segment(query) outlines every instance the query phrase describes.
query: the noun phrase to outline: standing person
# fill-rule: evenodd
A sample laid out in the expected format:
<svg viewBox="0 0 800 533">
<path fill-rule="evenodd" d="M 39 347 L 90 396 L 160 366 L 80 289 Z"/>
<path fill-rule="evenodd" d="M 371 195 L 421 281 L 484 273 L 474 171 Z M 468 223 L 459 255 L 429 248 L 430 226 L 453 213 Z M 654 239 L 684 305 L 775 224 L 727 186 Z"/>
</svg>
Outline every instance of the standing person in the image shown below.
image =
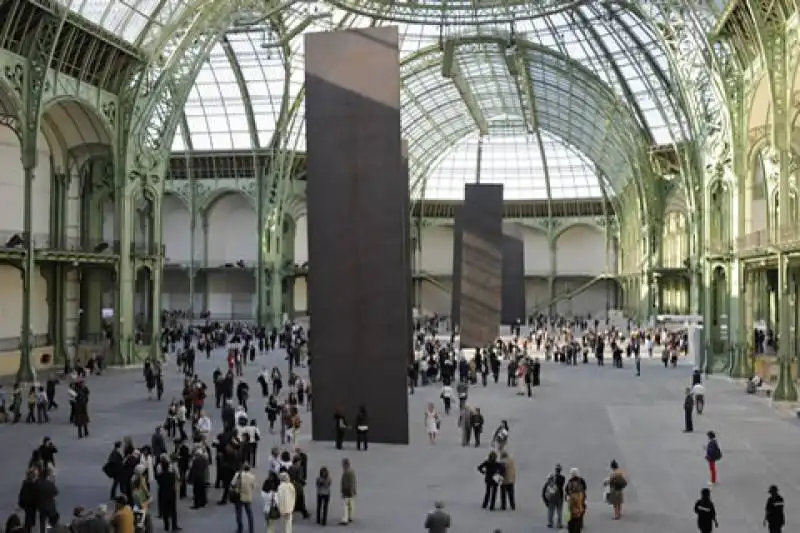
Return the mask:
<svg viewBox="0 0 800 533">
<path fill-rule="evenodd" d="M 694 399 L 690 388 L 685 388 L 685 395 L 683 407 L 684 411 L 684 418 L 685 422 L 684 433 L 693 432 L 693 419 Z"/>
<path fill-rule="evenodd" d="M 780 494 L 776 485 L 771 485 L 768 490 L 769 496 L 766 503 L 765 512 L 764 524 L 768 529 L 769 533 L 781 533 L 785 523 L 784 500 Z"/>
<path fill-rule="evenodd" d="M 256 489 L 256 480 L 255 476 L 251 471 L 250 464 L 244 463 L 241 468 L 234 476 L 230 484 L 231 490 L 235 491 L 236 495 L 233 499 L 234 500 L 235 516 L 237 528 L 237 533 L 243 533 L 242 511 L 246 515 L 247 519 L 249 533 L 254 533 L 254 525 L 252 508 L 252 504 Z"/>
<path fill-rule="evenodd" d="M 276 495 L 278 510 L 280 514 L 280 520 L 283 527 L 283 533 L 292 533 L 293 514 L 296 502 L 296 494 L 294 485 L 290 480 L 290 476 L 285 472 L 281 472 L 278 477 L 280 482 L 277 488 Z"/>
<path fill-rule="evenodd" d="M 711 491 L 707 488 L 703 488 L 701 491 L 701 496 L 694 506 L 694 511 L 697 517 L 697 526 L 700 533 L 711 533 L 714 526 L 719 527 L 715 507 L 710 497 Z"/>
<path fill-rule="evenodd" d="M 427 514 L 424 523 L 424 528 L 428 530 L 429 533 L 446 533 L 450 527 L 451 521 L 450 515 L 443 510 L 444 506 L 443 502 L 437 501 L 434 505 L 434 509 Z"/>
<path fill-rule="evenodd" d="M 710 483 L 715 485 L 717 482 L 717 471 L 716 464 L 722 457 L 722 453 L 713 431 L 708 431 L 707 434 L 708 440 L 705 457 L 709 465 Z"/>
<path fill-rule="evenodd" d="M 702 383 L 698 382 L 692 386 L 692 394 L 694 398 L 696 407 L 696 411 L 698 415 L 702 415 L 704 409 L 705 403 L 705 388 Z"/>
<path fill-rule="evenodd" d="M 441 391 L 440 396 L 443 402 L 443 406 L 445 414 L 448 415 L 450 414 L 453 392 L 452 388 L 449 384 L 449 382 L 445 382 L 443 386 Z"/>
<path fill-rule="evenodd" d="M 565 498 L 564 491 L 566 480 L 562 473 L 562 468 L 560 464 L 556 464 L 554 473 L 549 474 L 542 488 L 542 499 L 548 510 L 548 528 L 554 528 L 554 517 L 555 515 L 556 528 L 562 529 L 563 506 Z"/>
<path fill-rule="evenodd" d="M 506 510 L 507 500 L 511 510 L 516 510 L 515 499 L 515 478 L 516 471 L 514 459 L 504 450 L 500 455 L 500 460 L 503 465 L 503 479 L 500 487 L 501 505 L 501 510 Z"/>
<path fill-rule="evenodd" d="M 367 452 L 368 446 L 368 437 L 369 423 L 366 408 L 362 405 L 359 409 L 355 419 L 356 429 L 356 438 L 357 450 L 361 450 L 363 445 L 363 450 Z"/>
<path fill-rule="evenodd" d="M 430 444 L 434 444 L 440 428 L 440 419 L 433 403 L 428 403 L 425 413 L 425 424 Z"/>
<path fill-rule="evenodd" d="M 320 470 L 319 475 L 316 480 L 317 501 L 316 512 L 316 523 L 325 526 L 327 523 L 328 510 L 330 501 L 331 487 L 331 479 L 327 467 L 323 466 Z"/>
<path fill-rule="evenodd" d="M 613 509 L 613 519 L 618 521 L 621 517 L 621 512 L 623 501 L 623 492 L 627 485 L 627 481 L 616 460 L 612 460 L 610 464 L 610 474 L 604 484 L 606 487 L 606 502 L 611 505 Z"/>
<path fill-rule="evenodd" d="M 586 492 L 587 488 L 585 480 L 580 476 L 577 468 L 571 468 L 569 475 L 569 479 L 565 486 L 565 496 L 567 504 L 569 507 L 569 519 L 567 525 L 568 533 L 581 533 L 584 523 L 584 517 L 586 509 Z"/>
<path fill-rule="evenodd" d="M 347 427 L 347 421 L 341 410 L 342 409 L 337 409 L 334 413 L 335 444 L 337 450 L 341 450 L 343 446 L 344 433 Z"/>
<path fill-rule="evenodd" d="M 503 481 L 503 465 L 498 461 L 496 452 L 490 451 L 486 460 L 477 467 L 478 471 L 484 476 L 485 490 L 482 508 L 491 510 L 495 509 L 498 485 Z"/>
<path fill-rule="evenodd" d="M 356 476 L 349 459 L 345 458 L 341 461 L 343 470 L 340 483 L 340 490 L 343 503 L 343 515 L 340 524 L 347 525 L 353 521 L 354 507 L 354 500 L 357 494 L 357 485 Z"/>
</svg>

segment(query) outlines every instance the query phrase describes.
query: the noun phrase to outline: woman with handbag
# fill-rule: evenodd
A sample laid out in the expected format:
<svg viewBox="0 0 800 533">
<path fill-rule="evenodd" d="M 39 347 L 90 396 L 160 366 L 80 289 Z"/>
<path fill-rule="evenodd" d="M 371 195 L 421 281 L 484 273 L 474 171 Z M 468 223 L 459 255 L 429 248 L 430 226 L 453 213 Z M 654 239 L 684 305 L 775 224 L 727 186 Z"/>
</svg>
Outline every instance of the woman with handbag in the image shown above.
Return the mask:
<svg viewBox="0 0 800 533">
<path fill-rule="evenodd" d="M 356 439 L 357 449 L 361 450 L 363 444 L 363 449 L 365 452 L 368 448 L 368 418 L 365 406 L 361 406 L 358 411 L 355 418 L 356 430 Z"/>
<path fill-rule="evenodd" d="M 279 483 L 278 475 L 274 472 L 270 472 L 263 484 L 261 493 L 264 501 L 264 512 L 266 527 L 266 533 L 275 533 L 276 529 L 276 525 L 280 519 L 281 514 L 278 506 L 277 491 Z"/>
<path fill-rule="evenodd" d="M 425 423 L 430 443 L 434 444 L 440 428 L 440 418 L 433 403 L 428 403 L 425 413 Z"/>
</svg>

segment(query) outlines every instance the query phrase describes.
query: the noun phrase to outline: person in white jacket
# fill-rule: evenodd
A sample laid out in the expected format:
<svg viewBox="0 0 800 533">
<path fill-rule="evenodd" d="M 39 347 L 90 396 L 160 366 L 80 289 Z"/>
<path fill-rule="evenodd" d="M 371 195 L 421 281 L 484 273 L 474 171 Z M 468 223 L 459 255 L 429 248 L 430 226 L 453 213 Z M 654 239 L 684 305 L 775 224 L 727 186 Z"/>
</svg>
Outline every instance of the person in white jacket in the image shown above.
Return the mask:
<svg viewBox="0 0 800 533">
<path fill-rule="evenodd" d="M 292 522 L 296 499 L 296 491 L 294 486 L 291 482 L 288 474 L 286 472 L 279 474 L 280 483 L 277 490 L 277 499 L 278 507 L 281 516 L 280 520 L 283 527 L 283 533 L 292 533 Z"/>
</svg>

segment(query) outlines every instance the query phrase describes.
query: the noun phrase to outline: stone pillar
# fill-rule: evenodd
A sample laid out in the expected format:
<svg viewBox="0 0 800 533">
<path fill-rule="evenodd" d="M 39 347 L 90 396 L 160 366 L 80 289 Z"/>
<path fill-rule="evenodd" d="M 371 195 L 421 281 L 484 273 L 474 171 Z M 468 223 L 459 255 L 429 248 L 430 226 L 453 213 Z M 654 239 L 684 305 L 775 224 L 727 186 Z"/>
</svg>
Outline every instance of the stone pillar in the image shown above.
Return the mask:
<svg viewBox="0 0 800 533">
<path fill-rule="evenodd" d="M 797 401 L 798 395 L 791 369 L 795 356 L 792 352 L 792 344 L 791 338 L 793 331 L 791 322 L 789 282 L 789 260 L 785 253 L 780 253 L 778 257 L 779 261 L 778 271 L 779 287 L 777 292 L 779 309 L 778 318 L 779 343 L 778 354 L 778 362 L 779 366 L 778 381 L 773 394 L 773 399 L 777 401 Z M 787 204 L 781 203 L 782 206 Z"/>
<path fill-rule="evenodd" d="M 131 245 L 134 241 L 134 190 L 128 183 L 128 177 L 125 173 L 125 169 L 119 169 L 123 176 L 118 176 L 115 194 L 115 235 L 117 243 L 119 258 L 116 270 L 115 282 L 116 286 L 115 299 L 115 322 L 114 341 L 116 345 L 111 355 L 111 364 L 123 365 L 132 363 L 134 359 L 134 295 L 136 275 L 134 262 L 131 256 Z"/>
</svg>

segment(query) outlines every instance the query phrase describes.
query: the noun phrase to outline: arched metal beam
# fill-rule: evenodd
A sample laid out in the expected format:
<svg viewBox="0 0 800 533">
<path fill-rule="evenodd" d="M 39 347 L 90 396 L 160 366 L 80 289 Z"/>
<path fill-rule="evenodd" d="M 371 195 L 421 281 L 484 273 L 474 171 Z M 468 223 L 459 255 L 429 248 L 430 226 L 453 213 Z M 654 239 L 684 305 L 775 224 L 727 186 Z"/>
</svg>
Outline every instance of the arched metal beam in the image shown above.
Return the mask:
<svg viewBox="0 0 800 533">
<path fill-rule="evenodd" d="M 252 146 L 257 149 L 260 145 L 257 126 L 252 106 L 252 102 L 248 87 L 235 53 L 227 36 L 223 36 L 221 40 L 221 46 L 230 65 L 241 94 L 244 105 L 245 115 L 247 122 Z"/>
</svg>

